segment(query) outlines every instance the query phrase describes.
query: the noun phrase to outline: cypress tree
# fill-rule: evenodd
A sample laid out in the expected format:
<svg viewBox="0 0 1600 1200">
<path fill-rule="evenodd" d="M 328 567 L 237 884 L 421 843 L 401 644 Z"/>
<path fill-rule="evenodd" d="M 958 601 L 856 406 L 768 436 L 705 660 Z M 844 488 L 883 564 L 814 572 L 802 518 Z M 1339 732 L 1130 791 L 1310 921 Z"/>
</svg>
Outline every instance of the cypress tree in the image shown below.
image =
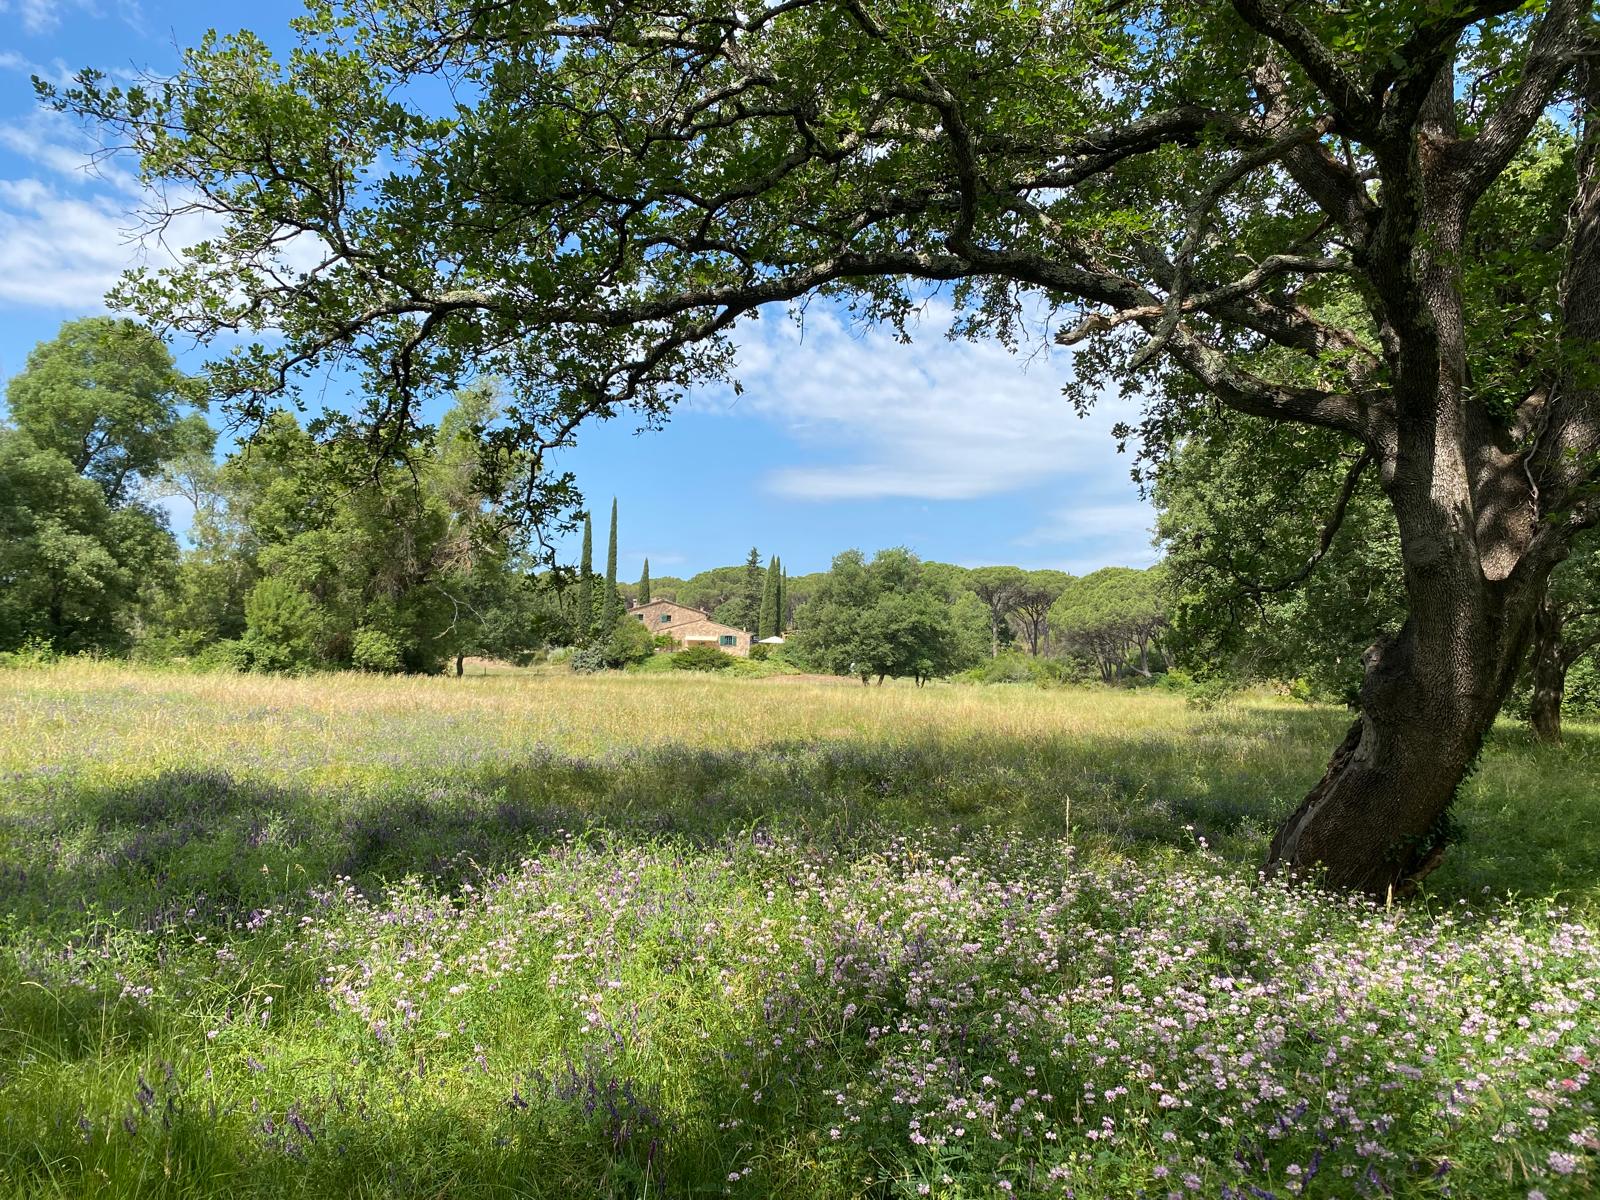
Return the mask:
<svg viewBox="0 0 1600 1200">
<path fill-rule="evenodd" d="M 757 639 L 764 639 L 775 635 L 778 620 L 778 567 L 777 558 L 769 560 L 760 608 L 757 630 Z"/>
<path fill-rule="evenodd" d="M 583 537 L 578 580 L 576 610 L 574 616 L 574 640 L 577 645 L 587 645 L 590 639 L 593 611 L 592 536 L 592 527 L 589 514 L 585 512 Z"/>
<path fill-rule="evenodd" d="M 741 611 L 741 626 L 747 630 L 756 630 L 759 619 L 763 588 L 763 580 L 757 547 L 752 547 L 745 563 Z"/>
<path fill-rule="evenodd" d="M 605 590 L 600 606 L 599 630 L 602 637 L 609 637 L 621 615 L 617 587 L 618 519 L 618 504 L 614 496 L 611 511 Z"/>
<path fill-rule="evenodd" d="M 651 587 L 648 557 L 644 562 L 643 570 L 638 589 L 638 604 L 642 606 L 651 602 Z"/>
<path fill-rule="evenodd" d="M 777 634 L 782 635 L 790 626 L 788 585 L 786 567 L 782 567 L 780 575 L 779 585 L 778 624 Z"/>
</svg>

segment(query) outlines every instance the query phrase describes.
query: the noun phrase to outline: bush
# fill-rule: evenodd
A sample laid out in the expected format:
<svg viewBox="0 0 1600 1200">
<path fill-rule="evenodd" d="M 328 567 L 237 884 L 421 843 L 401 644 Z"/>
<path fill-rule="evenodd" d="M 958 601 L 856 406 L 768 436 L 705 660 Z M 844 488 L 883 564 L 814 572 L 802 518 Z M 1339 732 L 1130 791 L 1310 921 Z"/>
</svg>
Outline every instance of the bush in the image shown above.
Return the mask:
<svg viewBox="0 0 1600 1200">
<path fill-rule="evenodd" d="M 770 645 L 757 643 L 751 646 L 749 654 L 749 658 L 754 661 L 761 662 L 766 661 L 771 655 L 774 648 Z"/>
<path fill-rule="evenodd" d="M 356 669 L 384 673 L 398 673 L 402 668 L 402 651 L 399 642 L 389 634 L 379 629 L 364 627 L 356 631 L 352 640 L 351 663 Z"/>
<path fill-rule="evenodd" d="M 678 645 L 677 641 L 669 634 L 653 634 L 651 639 L 653 648 L 670 652 L 675 651 Z"/>
<path fill-rule="evenodd" d="M 1004 684 L 1031 683 L 1042 687 L 1072 682 L 1072 672 L 1069 665 L 1058 659 L 1045 657 L 1032 657 L 1013 650 L 987 660 L 963 673 L 961 678 L 967 681 L 988 684 Z"/>
<path fill-rule="evenodd" d="M 710 671 L 723 671 L 735 665 L 736 658 L 712 646 L 698 646 L 672 655 L 671 664 L 673 668 L 683 670 Z"/>
<path fill-rule="evenodd" d="M 608 666 L 606 648 L 601 644 L 574 649 L 567 658 L 570 670 L 579 674 L 593 674 L 605 670 Z"/>
<path fill-rule="evenodd" d="M 604 645 L 607 667 L 623 668 L 651 657 L 655 650 L 654 639 L 643 623 L 624 614 L 618 621 Z"/>
<path fill-rule="evenodd" d="M 1209 711 L 1219 706 L 1240 690 L 1238 683 L 1229 679 L 1218 677 L 1212 677 L 1193 682 L 1185 692 L 1186 703 L 1191 707 L 1204 711 Z"/>
<path fill-rule="evenodd" d="M 202 671 L 224 671 L 243 672 L 251 669 L 249 653 L 240 639 L 225 639 L 207 645 L 195 654 L 191 661 L 193 668 Z"/>
<path fill-rule="evenodd" d="M 59 656 L 49 641 L 43 638 L 33 637 L 24 641 L 16 649 L 9 651 L 0 651 L 0 667 L 23 668 L 43 666 L 54 662 Z"/>
<path fill-rule="evenodd" d="M 147 665 L 162 666 L 192 660 L 206 648 L 208 635 L 205 630 L 187 629 L 178 629 L 144 635 L 132 646 L 131 657 L 135 662 Z"/>
<path fill-rule="evenodd" d="M 315 662 L 315 641 L 318 621 L 314 603 L 305 592 L 283 578 L 269 577 L 259 581 L 245 601 L 246 632 L 240 643 L 247 670 L 282 673 L 303 671 Z"/>
</svg>

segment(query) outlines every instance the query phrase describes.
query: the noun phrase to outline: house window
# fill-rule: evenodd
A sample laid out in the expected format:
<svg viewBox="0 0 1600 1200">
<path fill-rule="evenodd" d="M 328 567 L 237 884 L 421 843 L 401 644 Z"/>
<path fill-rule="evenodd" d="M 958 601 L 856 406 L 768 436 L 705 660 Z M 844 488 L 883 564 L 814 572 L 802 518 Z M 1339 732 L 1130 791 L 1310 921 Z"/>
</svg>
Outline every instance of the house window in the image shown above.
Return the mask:
<svg viewBox="0 0 1600 1200">
<path fill-rule="evenodd" d="M 737 635 L 727 634 L 729 635 L 720 635 L 719 642 L 721 646 L 728 647 L 737 645 Z"/>
<path fill-rule="evenodd" d="M 671 619 L 671 614 L 664 612 L 659 617 L 659 623 L 668 623 Z"/>
<path fill-rule="evenodd" d="M 644 614 L 640 613 L 635 615 L 637 620 L 644 623 L 645 619 Z"/>
</svg>

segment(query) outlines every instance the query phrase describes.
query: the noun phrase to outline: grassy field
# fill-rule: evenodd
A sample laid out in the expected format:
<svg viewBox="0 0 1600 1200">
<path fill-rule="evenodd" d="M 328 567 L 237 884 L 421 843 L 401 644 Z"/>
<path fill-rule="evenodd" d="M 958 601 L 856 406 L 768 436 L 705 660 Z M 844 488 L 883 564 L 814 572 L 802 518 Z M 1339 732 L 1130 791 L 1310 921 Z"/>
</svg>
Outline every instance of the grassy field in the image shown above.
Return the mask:
<svg viewBox="0 0 1600 1200">
<path fill-rule="evenodd" d="M 1457 806 L 1464 837 L 1421 900 L 1393 913 L 1259 881 L 1255 870 L 1274 819 L 1317 777 L 1346 715 L 1260 698 L 1201 712 L 1166 693 L 951 686 L 872 688 L 809 680 L 493 674 L 462 679 L 196 677 L 75 663 L 0 673 L 0 1189 L 17 1196 L 998 1196 L 1591 1195 L 1596 1180 L 1600 949 L 1600 730 L 1577 723 L 1556 751 L 1503 726 Z"/>
</svg>

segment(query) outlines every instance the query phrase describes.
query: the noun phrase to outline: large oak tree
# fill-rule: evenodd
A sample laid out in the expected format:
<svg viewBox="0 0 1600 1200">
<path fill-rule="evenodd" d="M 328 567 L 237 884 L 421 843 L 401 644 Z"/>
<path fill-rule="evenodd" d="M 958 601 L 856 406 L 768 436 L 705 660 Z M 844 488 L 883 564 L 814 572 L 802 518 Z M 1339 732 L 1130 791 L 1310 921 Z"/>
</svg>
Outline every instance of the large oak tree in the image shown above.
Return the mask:
<svg viewBox="0 0 1600 1200">
<path fill-rule="evenodd" d="M 176 272 L 133 278 L 120 298 L 147 317 L 205 338 L 241 330 L 274 336 L 213 364 L 210 381 L 246 412 L 336 358 L 365 365 L 373 399 L 364 424 L 379 439 L 415 420 L 417 394 L 493 369 L 517 395 L 506 433 L 534 452 L 567 439 L 582 420 L 633 405 L 653 419 L 689 386 L 732 369 L 732 330 L 761 307 L 822 292 L 872 320 L 903 324 L 934 284 L 950 286 L 964 334 L 1015 337 L 1030 293 L 1061 315 L 1061 340 L 1078 345 L 1069 392 L 1084 402 L 1111 379 L 1138 389 L 1148 372 L 1179 371 L 1209 403 L 1326 430 L 1368 452 L 1400 530 L 1408 618 L 1368 659 L 1358 718 L 1319 782 L 1273 839 L 1271 861 L 1376 893 L 1406 888 L 1440 860 L 1448 806 L 1523 658 L 1546 579 L 1579 529 L 1595 522 L 1596 338 L 1600 333 L 1600 58 L 1589 0 L 1118 0 L 798 0 L 740 5 L 724 0 L 316 0 L 285 59 L 252 36 L 205 40 L 174 79 L 121 90 L 92 75 L 59 98 L 131 146 L 175 213 L 200 209 L 224 226 Z M 1570 133 L 1554 243 L 1535 242 L 1536 220 L 1466 266 L 1476 212 L 1541 120 Z M 1158 443 L 1176 415 L 1156 401 L 1142 433 Z M 1466 320 L 1469 301 L 1497 298 L 1499 319 Z"/>
</svg>

